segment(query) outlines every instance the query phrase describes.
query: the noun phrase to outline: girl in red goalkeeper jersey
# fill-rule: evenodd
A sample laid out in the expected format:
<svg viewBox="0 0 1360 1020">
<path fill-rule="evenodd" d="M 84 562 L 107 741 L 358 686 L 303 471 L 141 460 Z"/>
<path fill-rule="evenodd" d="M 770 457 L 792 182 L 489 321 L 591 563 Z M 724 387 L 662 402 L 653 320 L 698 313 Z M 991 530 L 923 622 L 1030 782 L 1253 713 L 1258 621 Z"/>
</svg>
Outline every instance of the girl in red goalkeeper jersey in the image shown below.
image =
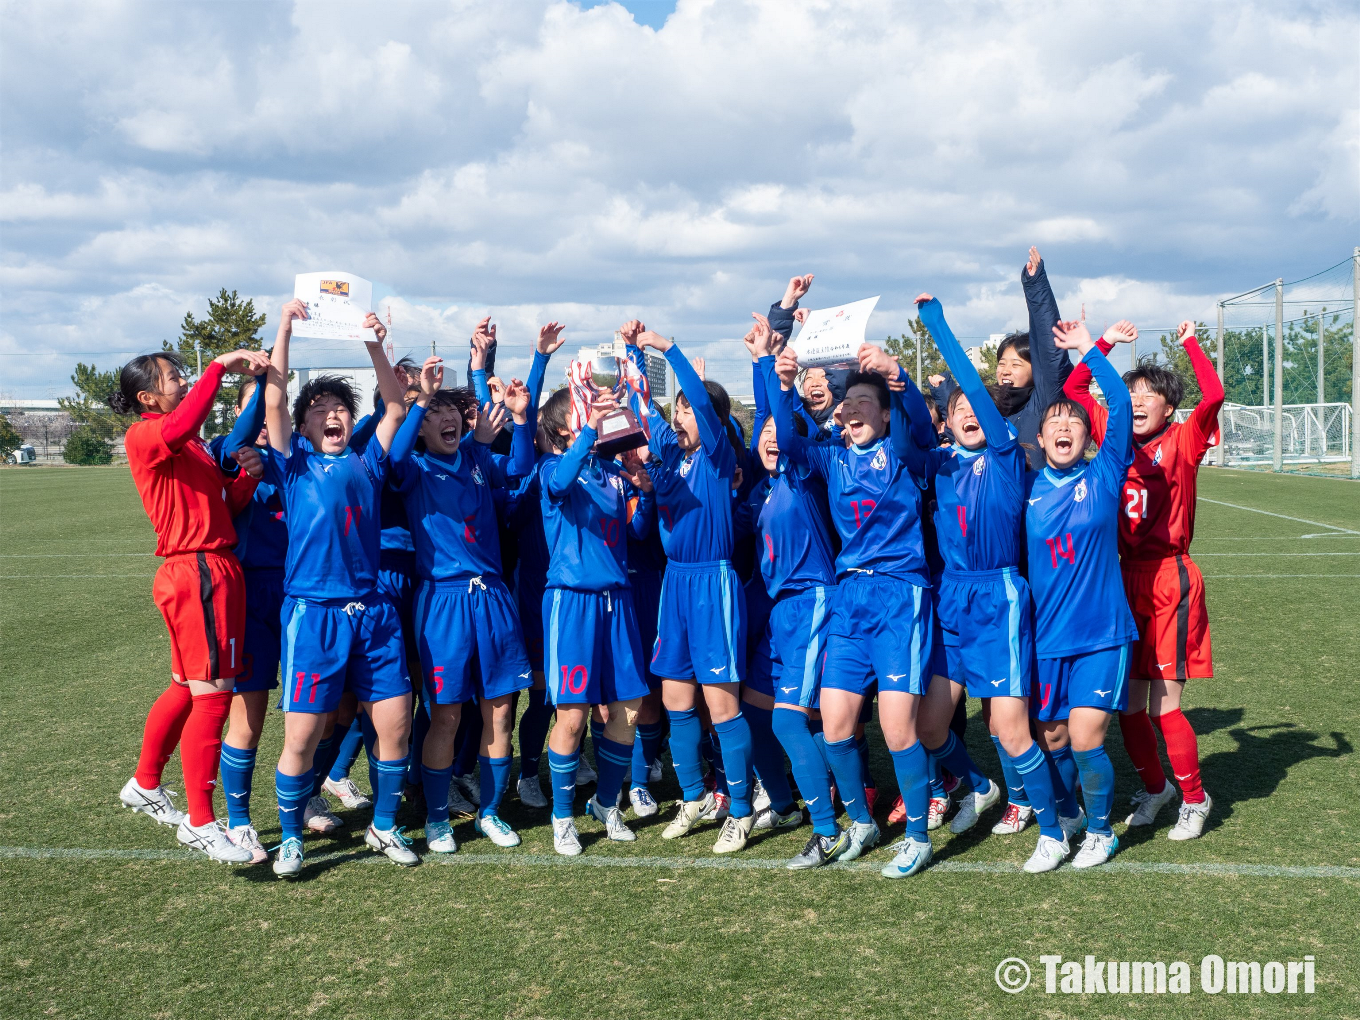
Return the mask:
<svg viewBox="0 0 1360 1020">
<path fill-rule="evenodd" d="M 124 436 L 132 476 L 157 535 L 156 554 L 165 558 L 156 575 L 152 591 L 170 634 L 172 681 L 152 707 L 147 719 L 137 771 L 121 791 L 121 803 L 161 823 L 176 826 L 178 841 L 225 863 L 249 863 L 251 851 L 232 844 L 215 820 L 212 800 L 220 754 L 222 728 L 229 714 L 234 681 L 241 669 L 245 614 L 243 574 L 232 549 L 238 539 L 231 520 L 251 499 L 257 478 L 242 470 L 234 478 L 226 475 L 199 435 L 226 371 L 258 375 L 268 369 L 268 357 L 260 352 L 239 351 L 216 358 L 191 389 L 184 377 L 182 361 L 172 352 L 138 356 L 121 370 L 118 389 L 108 401 L 116 413 L 141 415 Z M 176 810 L 161 784 L 162 770 L 178 743 L 181 751 L 188 814 Z"/>
<path fill-rule="evenodd" d="M 1197 469 L 1216 434 L 1225 391 L 1213 365 L 1198 344 L 1192 322 L 1184 321 L 1177 327 L 1203 397 L 1183 424 L 1173 420 L 1184 393 L 1182 382 L 1172 371 L 1154 364 L 1141 364 L 1123 376 L 1133 401 L 1134 460 L 1125 482 L 1119 536 L 1125 590 L 1139 630 L 1130 677 L 1130 702 L 1120 721 L 1126 749 L 1146 788 L 1133 797 L 1134 809 L 1125 822 L 1130 826 L 1151 824 L 1162 807 L 1175 795 L 1161 768 L 1154 725 L 1161 730 L 1183 799 L 1177 822 L 1169 834 L 1171 840 L 1193 839 L 1202 834 L 1213 801 L 1202 787 L 1196 737 L 1179 704 L 1187 678 L 1211 678 L 1213 670 L 1203 577 L 1189 555 L 1196 504 Z M 1066 396 L 1082 404 L 1091 416 L 1092 438 L 1102 442 L 1107 412 L 1090 396 L 1090 371 L 1078 365 L 1065 384 Z M 1099 345 L 1107 353 L 1115 343 L 1135 341 L 1138 330 L 1124 320 L 1107 330 Z"/>
</svg>

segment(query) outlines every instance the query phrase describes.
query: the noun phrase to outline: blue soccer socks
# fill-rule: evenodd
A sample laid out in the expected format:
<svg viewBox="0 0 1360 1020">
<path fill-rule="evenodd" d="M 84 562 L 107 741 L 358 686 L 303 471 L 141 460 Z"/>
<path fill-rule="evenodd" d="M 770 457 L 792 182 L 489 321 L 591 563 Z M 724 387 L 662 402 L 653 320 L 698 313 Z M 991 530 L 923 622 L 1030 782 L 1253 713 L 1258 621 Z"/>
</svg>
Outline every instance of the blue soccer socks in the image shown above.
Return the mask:
<svg viewBox="0 0 1360 1020">
<path fill-rule="evenodd" d="M 333 733 L 331 737 L 324 737 L 317 744 L 314 755 L 313 770 L 315 776 L 312 796 L 319 796 L 322 792 L 322 786 L 335 762 L 340 749 L 341 738 L 339 733 Z"/>
<path fill-rule="evenodd" d="M 314 782 L 314 771 L 310 768 L 303 774 L 294 776 L 286 775 L 276 769 L 275 782 L 280 821 L 283 839 L 296 838 L 300 840 L 303 834 L 305 805 L 312 794 Z"/>
<path fill-rule="evenodd" d="M 786 815 L 796 807 L 786 772 L 784 751 L 773 730 L 773 710 L 743 702 L 742 713 L 746 719 L 751 733 L 753 768 L 770 798 L 772 808 L 781 815 Z"/>
<path fill-rule="evenodd" d="M 437 769 L 421 763 L 419 770 L 421 774 L 423 791 L 427 813 L 427 822 L 448 822 L 450 815 L 448 802 L 452 776 L 452 765 Z"/>
<path fill-rule="evenodd" d="M 979 772 L 971 758 L 964 744 L 953 731 L 949 730 L 946 734 L 945 742 L 939 747 L 928 751 L 929 755 L 934 758 L 938 766 L 946 769 L 954 775 L 969 782 L 971 791 L 984 793 L 990 785 L 988 778 Z"/>
<path fill-rule="evenodd" d="M 1028 748 L 1018 756 L 1011 757 L 999 746 L 999 753 L 1004 756 L 1008 787 L 1011 783 L 1011 774 L 1015 773 L 1020 779 L 1028 804 L 1033 808 L 1041 833 L 1062 842 L 1064 835 L 1058 820 L 1058 807 L 1049 767 L 1043 752 L 1036 743 L 1031 742 Z M 1016 796 L 1012 791 L 1010 803 L 1017 803 Z"/>
<path fill-rule="evenodd" d="M 746 818 L 752 814 L 751 802 L 752 790 L 752 737 L 749 724 L 740 711 L 734 718 L 713 725 L 717 736 L 731 800 L 730 814 L 736 818 Z"/>
<path fill-rule="evenodd" d="M 479 815 L 484 816 L 493 815 L 498 816 L 499 806 L 509 784 L 513 758 L 509 756 L 496 758 L 478 756 L 480 770 L 479 787 L 480 799 Z"/>
<path fill-rule="evenodd" d="M 703 773 L 699 748 L 702 737 L 702 727 L 697 710 L 690 709 L 682 711 L 668 711 L 671 732 L 670 747 L 674 766 L 682 791 L 684 801 L 698 801 L 704 797 Z"/>
<path fill-rule="evenodd" d="M 631 759 L 631 788 L 643 788 L 647 786 L 651 767 L 659 757 L 663 731 L 663 725 L 659 722 L 648 724 L 638 723 L 636 730 Z"/>
<path fill-rule="evenodd" d="M 1074 818 L 1079 814 L 1079 808 L 1075 793 L 1077 785 L 1078 769 L 1070 746 L 1064 746 L 1046 753 L 1046 758 L 1049 762 L 1050 776 L 1058 804 L 1058 809 L 1061 817 Z"/>
<path fill-rule="evenodd" d="M 1027 797 L 1026 785 L 1016 765 L 1016 761 L 1005 750 L 998 736 L 991 734 L 991 739 L 994 745 L 1007 787 L 1008 804 L 1027 807 L 1030 803 Z M 1048 785 L 1051 792 L 1052 785 L 1050 780 Z"/>
<path fill-rule="evenodd" d="M 404 755 L 402 758 L 385 761 L 370 759 L 370 772 L 375 777 L 373 826 L 376 830 L 387 831 L 395 828 L 397 813 L 401 803 L 408 762 Z"/>
<path fill-rule="evenodd" d="M 597 738 L 593 735 L 597 775 L 596 801 L 606 809 L 616 804 L 622 787 L 624 777 L 632 763 L 632 747 L 612 741 L 602 732 Z"/>
<path fill-rule="evenodd" d="M 226 798 L 228 813 L 228 825 L 234 828 L 251 824 L 250 801 L 257 750 L 235 748 L 223 742 L 221 749 L 220 769 L 222 788 Z"/>
<path fill-rule="evenodd" d="M 864 787 L 862 765 L 854 736 L 841 741 L 825 741 L 825 754 L 847 813 L 852 820 L 859 823 L 870 823 L 872 819 L 863 791 Z"/>
<path fill-rule="evenodd" d="M 1113 766 L 1103 746 L 1090 750 L 1072 752 L 1081 778 L 1082 793 L 1088 821 L 1087 830 L 1098 835 L 1108 835 L 1112 833 L 1110 815 L 1112 810 L 1115 779 Z"/>
<path fill-rule="evenodd" d="M 569 754 L 560 754 L 549 747 L 548 754 L 550 773 L 552 784 L 552 813 L 554 818 L 571 818 L 574 814 L 575 785 L 580 756 L 579 748 Z"/>
<path fill-rule="evenodd" d="M 906 838 L 918 841 L 927 841 L 927 833 L 930 793 L 926 752 L 922 744 L 918 741 L 909 747 L 902 750 L 890 752 L 906 812 Z"/>
<path fill-rule="evenodd" d="M 808 716 L 801 712 L 777 707 L 773 712 L 772 729 L 790 760 L 795 780 L 812 819 L 815 833 L 825 836 L 834 836 L 837 830 L 835 809 L 832 802 L 828 767 L 824 756 L 810 730 Z"/>
</svg>

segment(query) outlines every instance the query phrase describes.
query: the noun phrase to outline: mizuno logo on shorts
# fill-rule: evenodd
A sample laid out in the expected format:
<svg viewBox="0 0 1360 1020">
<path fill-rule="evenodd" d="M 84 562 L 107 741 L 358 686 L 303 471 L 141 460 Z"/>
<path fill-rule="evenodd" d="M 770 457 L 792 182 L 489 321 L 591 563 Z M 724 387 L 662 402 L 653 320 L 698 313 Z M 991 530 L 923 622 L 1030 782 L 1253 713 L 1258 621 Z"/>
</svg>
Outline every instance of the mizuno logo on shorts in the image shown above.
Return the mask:
<svg viewBox="0 0 1360 1020">
<path fill-rule="evenodd" d="M 892 682 L 896 682 L 905 677 L 907 674 L 899 674 L 893 675 L 889 674 L 891 675 L 887 675 L 887 679 Z"/>
<path fill-rule="evenodd" d="M 715 674 L 719 674 L 725 671 L 726 667 L 721 667 L 711 668 L 710 671 Z"/>
<path fill-rule="evenodd" d="M 1156 664 L 1159 669 L 1164 669 L 1169 666 L 1174 665 L 1174 661 L 1170 662 L 1164 663 L 1158 663 Z"/>
<path fill-rule="evenodd" d="M 1007 681 L 1004 677 L 1003 679 L 991 682 L 993 686 L 999 686 Z"/>
<path fill-rule="evenodd" d="M 781 687 L 780 690 L 785 693 L 792 692 L 799 689 L 796 687 Z"/>
<path fill-rule="evenodd" d="M 1094 690 L 1094 693 L 1102 697 L 1107 696 L 1112 691 L 1108 690 L 1101 691 L 1103 690 Z"/>
</svg>

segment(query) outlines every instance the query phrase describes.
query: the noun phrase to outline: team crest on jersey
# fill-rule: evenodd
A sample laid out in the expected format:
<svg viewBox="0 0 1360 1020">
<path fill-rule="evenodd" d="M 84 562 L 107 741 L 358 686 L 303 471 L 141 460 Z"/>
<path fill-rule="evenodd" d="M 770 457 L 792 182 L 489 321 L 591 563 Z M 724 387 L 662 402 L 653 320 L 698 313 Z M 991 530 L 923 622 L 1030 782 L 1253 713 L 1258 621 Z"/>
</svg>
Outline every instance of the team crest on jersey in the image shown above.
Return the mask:
<svg viewBox="0 0 1360 1020">
<path fill-rule="evenodd" d="M 682 478 L 687 478 L 693 466 L 693 457 L 682 460 L 680 467 L 680 474 Z"/>
<path fill-rule="evenodd" d="M 985 458 L 981 457 L 976 457 L 974 463 L 972 470 L 976 476 L 981 476 L 983 472 L 985 464 Z"/>
<path fill-rule="evenodd" d="M 1081 479 L 1078 483 L 1074 491 L 1073 497 L 1075 502 L 1081 502 L 1086 498 L 1087 492 L 1087 484 L 1085 479 Z"/>
<path fill-rule="evenodd" d="M 1154 466 L 1159 465 L 1162 460 L 1162 448 L 1159 446 L 1155 454 L 1152 462 Z"/>
<path fill-rule="evenodd" d="M 876 470 L 883 470 L 887 465 L 887 457 L 885 449 L 880 447 L 871 461 L 871 467 Z"/>
<path fill-rule="evenodd" d="M 472 468 L 471 473 L 472 478 L 476 484 L 484 486 L 486 483 L 483 475 L 478 465 L 474 465 Z"/>
</svg>

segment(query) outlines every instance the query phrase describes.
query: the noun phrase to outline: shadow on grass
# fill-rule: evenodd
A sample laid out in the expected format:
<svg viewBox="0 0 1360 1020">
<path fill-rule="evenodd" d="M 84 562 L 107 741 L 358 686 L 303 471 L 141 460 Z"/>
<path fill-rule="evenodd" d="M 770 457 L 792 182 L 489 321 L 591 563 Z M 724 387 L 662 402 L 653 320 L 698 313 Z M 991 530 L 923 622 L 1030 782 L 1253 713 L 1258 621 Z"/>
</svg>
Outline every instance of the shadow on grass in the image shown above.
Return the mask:
<svg viewBox="0 0 1360 1020">
<path fill-rule="evenodd" d="M 1205 786 L 1214 798 L 1213 825 L 1231 816 L 1236 803 L 1269 797 L 1284 783 L 1291 767 L 1316 758 L 1339 758 L 1352 754 L 1355 749 L 1343 732 L 1331 731 L 1328 735 L 1334 746 L 1330 747 L 1317 743 L 1323 735 L 1290 723 L 1279 723 L 1248 727 L 1235 727 L 1228 731 L 1238 745 L 1235 751 L 1216 752 L 1201 760 L 1201 772 Z M 1200 709 L 1187 713 L 1198 732 Z"/>
</svg>

